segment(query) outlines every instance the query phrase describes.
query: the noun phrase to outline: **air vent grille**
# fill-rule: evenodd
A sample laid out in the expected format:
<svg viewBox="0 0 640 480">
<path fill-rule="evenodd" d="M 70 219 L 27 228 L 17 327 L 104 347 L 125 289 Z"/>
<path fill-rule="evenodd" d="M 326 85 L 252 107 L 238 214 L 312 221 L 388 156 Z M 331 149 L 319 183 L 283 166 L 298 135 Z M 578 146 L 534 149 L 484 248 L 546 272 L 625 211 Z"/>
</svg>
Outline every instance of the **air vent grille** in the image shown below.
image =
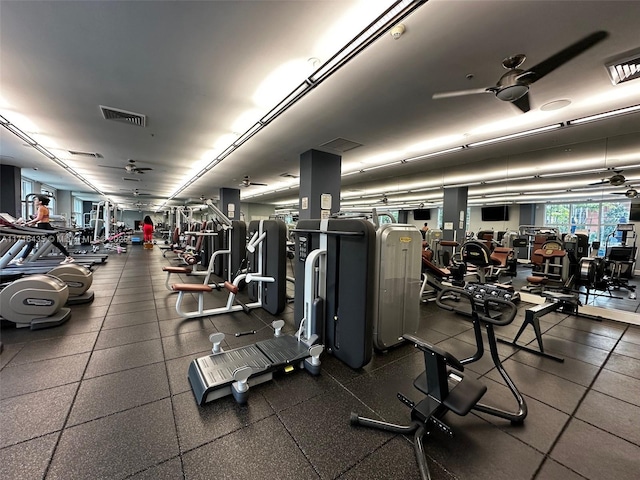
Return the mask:
<svg viewBox="0 0 640 480">
<path fill-rule="evenodd" d="M 81 156 L 95 158 L 105 158 L 99 153 L 91 152 L 73 151 L 69 150 L 68 153 L 74 156 Z"/>
<path fill-rule="evenodd" d="M 332 149 L 341 152 L 345 152 L 362 146 L 362 144 L 343 138 L 337 138 L 335 139 L 319 146 Z"/>
<path fill-rule="evenodd" d="M 620 59 L 606 63 L 606 67 L 612 82 L 615 85 L 640 78 L 640 50 L 636 50 L 635 52 L 628 52 L 624 58 L 617 57 Z"/>
<path fill-rule="evenodd" d="M 145 127 L 146 125 L 146 116 L 142 114 L 127 111 L 110 107 L 99 105 L 103 116 L 107 120 L 111 120 L 130 124 L 138 126 Z"/>
</svg>

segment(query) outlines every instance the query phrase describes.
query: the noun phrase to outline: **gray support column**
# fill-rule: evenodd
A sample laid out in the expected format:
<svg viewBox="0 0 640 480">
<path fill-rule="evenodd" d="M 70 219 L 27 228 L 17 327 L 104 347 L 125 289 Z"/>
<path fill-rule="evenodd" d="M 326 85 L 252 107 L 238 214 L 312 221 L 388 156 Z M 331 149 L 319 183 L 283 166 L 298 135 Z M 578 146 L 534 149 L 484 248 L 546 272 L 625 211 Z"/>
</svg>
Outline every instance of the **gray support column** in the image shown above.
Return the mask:
<svg viewBox="0 0 640 480">
<path fill-rule="evenodd" d="M 2 164 L 0 167 L 0 175 L 2 186 L 0 189 L 0 211 L 8 213 L 16 218 L 20 218 L 22 215 L 21 194 L 21 169 L 15 166 Z"/>
<path fill-rule="evenodd" d="M 536 204 L 521 204 L 519 214 L 519 225 L 535 225 L 536 208 Z"/>
<path fill-rule="evenodd" d="M 397 218 L 398 223 L 404 224 L 408 223 L 408 211 L 404 210 L 400 210 L 398 213 L 398 220 Z"/>
<path fill-rule="evenodd" d="M 313 149 L 300 154 L 300 186 L 299 219 L 321 219 L 322 210 L 328 210 L 332 213 L 338 212 L 340 208 L 341 170 L 341 156 Z M 321 205 L 323 194 L 325 199 L 330 198 L 325 195 L 330 195 L 331 201 L 330 208 L 322 209 L 330 205 Z"/>
<path fill-rule="evenodd" d="M 73 212 L 72 192 L 65 190 L 57 190 L 56 195 L 56 214 L 65 216 L 68 221 L 70 220 Z"/>
<path fill-rule="evenodd" d="M 220 200 L 219 207 L 226 216 L 231 220 L 240 220 L 240 190 L 231 188 L 221 188 L 219 192 L 220 196 Z"/>
<path fill-rule="evenodd" d="M 468 187 L 457 187 L 455 188 L 445 188 L 443 199 L 443 223 L 442 227 L 444 240 L 455 240 L 461 244 L 464 242 L 466 233 L 466 217 L 467 209 Z"/>
</svg>

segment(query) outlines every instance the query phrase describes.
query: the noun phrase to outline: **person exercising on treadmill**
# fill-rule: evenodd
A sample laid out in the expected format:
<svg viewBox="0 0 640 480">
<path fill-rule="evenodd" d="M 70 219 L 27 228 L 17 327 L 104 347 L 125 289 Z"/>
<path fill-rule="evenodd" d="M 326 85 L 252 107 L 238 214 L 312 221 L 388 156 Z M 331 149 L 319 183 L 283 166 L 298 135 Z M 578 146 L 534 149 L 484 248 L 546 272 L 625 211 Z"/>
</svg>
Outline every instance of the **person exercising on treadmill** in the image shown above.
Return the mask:
<svg viewBox="0 0 640 480">
<path fill-rule="evenodd" d="M 34 199 L 34 207 L 38 210 L 35 218 L 24 223 L 24 225 L 29 226 L 36 225 L 37 228 L 45 230 L 54 230 L 49 221 L 49 210 L 47 206 L 49 203 L 49 198 L 43 195 L 37 195 Z M 67 264 L 72 263 L 76 260 L 72 257 L 71 257 L 65 247 L 54 237 L 52 243 L 66 258 L 60 264 Z M 36 242 L 34 241 L 30 241 L 26 249 L 17 262 L 18 265 L 22 265 L 34 247 Z"/>
</svg>

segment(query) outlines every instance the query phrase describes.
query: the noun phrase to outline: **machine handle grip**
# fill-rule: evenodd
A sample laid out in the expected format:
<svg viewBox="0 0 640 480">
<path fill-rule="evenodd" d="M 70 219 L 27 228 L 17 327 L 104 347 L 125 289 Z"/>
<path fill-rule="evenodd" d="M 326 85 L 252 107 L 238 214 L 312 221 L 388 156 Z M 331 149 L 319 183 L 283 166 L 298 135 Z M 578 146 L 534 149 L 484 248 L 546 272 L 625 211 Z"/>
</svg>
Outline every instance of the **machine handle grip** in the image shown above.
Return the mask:
<svg viewBox="0 0 640 480">
<path fill-rule="evenodd" d="M 466 297 L 473 306 L 473 299 L 472 295 L 468 292 L 462 289 L 451 287 L 446 287 L 440 291 L 436 299 L 436 304 L 441 308 L 447 310 L 452 311 L 456 310 L 454 306 L 448 304 L 441 301 L 441 297 L 446 297 L 448 293 L 453 293 L 457 295 Z"/>
<path fill-rule="evenodd" d="M 499 317 L 494 318 L 481 312 L 478 312 L 478 316 L 480 320 L 498 326 L 503 326 L 511 323 L 514 319 L 517 313 L 517 308 L 513 302 L 498 298 L 485 298 L 483 303 L 485 312 L 489 311 L 490 304 L 498 304 L 507 307 L 507 311 L 502 311 Z"/>
</svg>

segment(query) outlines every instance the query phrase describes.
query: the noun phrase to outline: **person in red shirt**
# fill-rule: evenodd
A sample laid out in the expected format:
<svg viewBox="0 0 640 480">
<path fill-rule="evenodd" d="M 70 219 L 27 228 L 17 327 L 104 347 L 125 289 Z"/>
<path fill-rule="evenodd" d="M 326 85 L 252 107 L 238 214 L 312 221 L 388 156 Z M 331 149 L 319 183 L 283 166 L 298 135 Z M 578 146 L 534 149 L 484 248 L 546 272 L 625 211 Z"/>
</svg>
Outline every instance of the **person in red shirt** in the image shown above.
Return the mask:
<svg viewBox="0 0 640 480">
<path fill-rule="evenodd" d="M 34 207 L 37 213 L 35 218 L 24 223 L 24 225 L 29 226 L 35 225 L 37 228 L 45 230 L 54 230 L 49 221 L 49 210 L 47 206 L 49 203 L 49 198 L 43 195 L 37 195 L 34 199 Z M 52 243 L 56 247 L 65 255 L 66 259 L 60 263 L 64 264 L 72 263 L 76 260 L 72 257 L 71 257 L 66 249 L 54 236 Z M 34 241 L 30 241 L 25 251 L 17 261 L 17 265 L 22 265 L 34 247 L 36 242 Z"/>
<path fill-rule="evenodd" d="M 150 217 L 151 216 L 146 215 L 143 221 L 143 241 L 146 243 L 151 243 L 153 240 L 153 236 L 154 228 L 153 223 Z"/>
</svg>

